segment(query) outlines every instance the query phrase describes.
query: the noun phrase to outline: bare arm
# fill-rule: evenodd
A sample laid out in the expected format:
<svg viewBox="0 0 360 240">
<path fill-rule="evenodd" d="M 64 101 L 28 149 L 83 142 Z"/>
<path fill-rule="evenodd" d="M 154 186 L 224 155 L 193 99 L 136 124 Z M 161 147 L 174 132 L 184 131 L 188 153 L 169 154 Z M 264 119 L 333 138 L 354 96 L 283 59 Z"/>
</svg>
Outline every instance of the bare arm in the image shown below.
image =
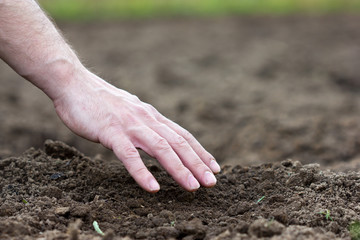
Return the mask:
<svg viewBox="0 0 360 240">
<path fill-rule="evenodd" d="M 57 113 L 64 123 L 75 133 L 94 142 L 99 142 L 106 147 L 112 149 L 125 166 L 129 172 L 141 187 L 150 192 L 155 192 L 159 190 L 159 185 L 143 163 L 136 148 L 140 148 L 156 158 L 175 180 L 184 188 L 189 191 L 194 191 L 200 187 L 199 183 L 207 188 L 215 185 L 216 180 L 213 174 L 219 172 L 220 168 L 214 159 L 189 132 L 159 113 L 155 108 L 148 104 L 140 101 L 137 97 L 125 91 L 114 87 L 89 71 L 83 66 L 74 52 L 65 41 L 56 28 L 46 16 L 34 0 L 0 0 L 0 57 L 6 62 L 19 74 L 44 91 L 53 101 Z"/>
<path fill-rule="evenodd" d="M 22 1 L 20 0 L 0 0 L 0 57 L 5 61 L 19 74 L 24 77 L 43 90 L 50 98 L 55 99 L 58 93 L 52 86 L 56 84 L 57 88 L 61 88 L 71 80 L 68 75 L 72 74 L 70 71 L 83 68 L 77 56 L 65 42 L 55 27 L 42 11 L 35 1 L 29 0 Z"/>
</svg>

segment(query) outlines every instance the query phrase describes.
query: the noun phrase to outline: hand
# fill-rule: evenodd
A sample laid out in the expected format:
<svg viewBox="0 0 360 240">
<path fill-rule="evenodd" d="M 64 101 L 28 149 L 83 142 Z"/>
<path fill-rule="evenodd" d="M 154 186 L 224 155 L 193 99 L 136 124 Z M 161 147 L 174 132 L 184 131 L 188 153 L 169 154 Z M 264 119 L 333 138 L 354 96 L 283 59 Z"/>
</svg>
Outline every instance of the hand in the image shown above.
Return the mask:
<svg viewBox="0 0 360 240">
<path fill-rule="evenodd" d="M 113 150 L 116 155 L 122 162 L 131 175 L 142 188 L 150 192 L 157 192 L 160 188 L 159 184 L 145 166 L 136 148 L 140 148 L 157 159 L 178 184 L 188 191 L 196 191 L 200 186 L 211 187 L 216 184 L 216 179 L 213 173 L 218 173 L 220 169 L 213 156 L 207 152 L 189 132 L 162 115 L 152 106 L 141 101 L 135 96 L 123 90 L 114 87 L 88 71 L 84 71 L 71 82 L 54 101 L 56 112 L 62 120 L 72 131 L 81 136 L 92 141 L 99 142 L 106 147 Z"/>
</svg>

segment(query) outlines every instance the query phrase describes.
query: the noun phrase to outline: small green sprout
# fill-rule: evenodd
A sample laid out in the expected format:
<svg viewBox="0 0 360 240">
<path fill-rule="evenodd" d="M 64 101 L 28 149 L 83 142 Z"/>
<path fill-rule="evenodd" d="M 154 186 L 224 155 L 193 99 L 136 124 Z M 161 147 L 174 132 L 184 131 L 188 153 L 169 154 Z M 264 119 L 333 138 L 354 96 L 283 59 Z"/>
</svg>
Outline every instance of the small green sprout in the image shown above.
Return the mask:
<svg viewBox="0 0 360 240">
<path fill-rule="evenodd" d="M 357 219 L 356 221 L 353 221 L 349 226 L 349 230 L 350 236 L 352 240 L 360 240 L 360 223 Z"/>
<path fill-rule="evenodd" d="M 326 220 L 330 220 L 329 219 L 332 221 L 333 221 L 332 217 L 330 215 L 330 210 L 326 209 L 323 211 L 318 212 L 318 214 L 320 214 L 324 215 Z"/>
<path fill-rule="evenodd" d="M 265 195 L 263 196 L 259 199 L 258 199 L 256 203 L 259 204 L 265 197 Z"/>
<path fill-rule="evenodd" d="M 28 201 L 26 199 L 22 199 L 22 201 L 24 204 L 28 204 Z"/>
<path fill-rule="evenodd" d="M 95 231 L 99 234 L 103 236 L 105 235 L 100 228 L 98 223 L 96 222 L 98 221 L 94 221 L 93 224 Z"/>
<path fill-rule="evenodd" d="M 175 221 L 171 221 L 170 224 L 171 227 L 174 227 L 175 225 Z"/>
</svg>

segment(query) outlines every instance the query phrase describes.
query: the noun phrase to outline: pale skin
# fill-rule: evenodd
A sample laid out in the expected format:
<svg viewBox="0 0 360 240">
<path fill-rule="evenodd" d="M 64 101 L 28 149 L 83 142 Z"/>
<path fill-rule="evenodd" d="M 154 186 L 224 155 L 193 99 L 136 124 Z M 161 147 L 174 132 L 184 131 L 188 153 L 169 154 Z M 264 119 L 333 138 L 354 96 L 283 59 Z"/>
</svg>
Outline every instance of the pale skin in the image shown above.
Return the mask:
<svg viewBox="0 0 360 240">
<path fill-rule="evenodd" d="M 188 131 L 162 115 L 151 105 L 143 102 L 137 97 L 124 90 L 116 88 L 88 70 L 80 61 L 75 53 L 66 42 L 54 25 L 34 0 L 0 0 L 0 57 L 19 74 L 42 90 L 53 101 L 57 114 L 67 127 L 77 134 L 91 141 L 100 143 L 113 151 L 122 162 L 130 174 L 143 189 L 149 192 L 157 192 L 160 188 L 159 184 L 143 163 L 137 148 L 141 149 L 157 159 L 164 168 L 174 179 L 179 185 L 188 191 L 196 191 L 200 186 L 211 187 L 217 183 L 214 174 L 220 172 L 220 167 L 212 155 L 204 149 L 201 145 Z"/>
</svg>

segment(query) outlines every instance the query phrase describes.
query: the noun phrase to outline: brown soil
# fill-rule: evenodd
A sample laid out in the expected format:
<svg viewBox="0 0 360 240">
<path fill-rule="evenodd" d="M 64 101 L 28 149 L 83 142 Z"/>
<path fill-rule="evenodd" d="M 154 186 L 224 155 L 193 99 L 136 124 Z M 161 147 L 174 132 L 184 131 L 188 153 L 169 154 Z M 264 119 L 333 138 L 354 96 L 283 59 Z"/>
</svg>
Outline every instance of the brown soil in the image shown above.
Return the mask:
<svg viewBox="0 0 360 240">
<path fill-rule="evenodd" d="M 259 237 L 273 237 L 273 239 L 297 239 L 301 237 L 308 239 L 332 239 L 336 237 L 348 237 L 347 228 L 351 222 L 359 217 L 359 197 L 360 173 L 337 174 L 327 171 L 321 171 L 317 164 L 303 165 L 297 161 L 286 160 L 280 163 L 269 164 L 253 167 L 224 167 L 222 173 L 218 175 L 218 185 L 211 189 L 201 189 L 195 193 L 184 192 L 157 164 L 147 162 L 149 168 L 161 182 L 162 190 L 156 194 L 146 193 L 136 185 L 125 169 L 117 163 L 84 157 L 79 151 L 60 142 L 46 141 L 45 151 L 30 149 L 18 158 L 7 158 L 0 162 L 1 203 L 0 212 L 0 229 L 3 238 L 23 239 L 30 235 L 30 239 L 41 237 L 48 239 L 87 239 L 97 237 L 91 225 L 95 219 L 106 232 L 105 239 L 116 239 L 114 235 L 139 239 L 248 239 Z M 330 217 L 326 218 L 325 213 L 330 209 Z M 81 220 L 71 225 L 76 219 Z"/>
<path fill-rule="evenodd" d="M 64 127 L 55 114 L 50 101 L 40 91 L 21 79 L 4 64 L 0 64 L 0 216 L 0 239 L 96 239 L 101 237 L 93 230 L 92 223 L 95 219 L 106 233 L 105 239 L 115 239 L 120 237 L 159 239 L 245 239 L 267 237 L 274 239 L 320 239 L 349 238 L 348 227 L 351 221 L 360 219 L 359 197 L 360 175 L 355 172 L 339 173 L 348 170 L 358 171 L 360 167 L 360 50 L 360 17 L 354 16 L 323 17 L 235 18 L 204 20 L 193 19 L 87 24 L 60 24 L 61 29 L 90 66 L 96 66 L 101 75 L 117 86 L 130 91 L 155 106 L 163 113 L 190 130 L 222 164 L 223 172 L 217 176 L 218 184 L 214 189 L 201 189 L 194 194 L 183 191 L 155 162 L 144 155 L 147 164 L 162 186 L 158 194 L 149 194 L 140 189 L 108 150 L 77 137 Z M 60 142 L 44 141 L 49 138 L 61 140 L 90 156 L 86 157 L 77 150 Z M 330 219 L 325 216 L 326 210 L 330 210 Z"/>
</svg>

